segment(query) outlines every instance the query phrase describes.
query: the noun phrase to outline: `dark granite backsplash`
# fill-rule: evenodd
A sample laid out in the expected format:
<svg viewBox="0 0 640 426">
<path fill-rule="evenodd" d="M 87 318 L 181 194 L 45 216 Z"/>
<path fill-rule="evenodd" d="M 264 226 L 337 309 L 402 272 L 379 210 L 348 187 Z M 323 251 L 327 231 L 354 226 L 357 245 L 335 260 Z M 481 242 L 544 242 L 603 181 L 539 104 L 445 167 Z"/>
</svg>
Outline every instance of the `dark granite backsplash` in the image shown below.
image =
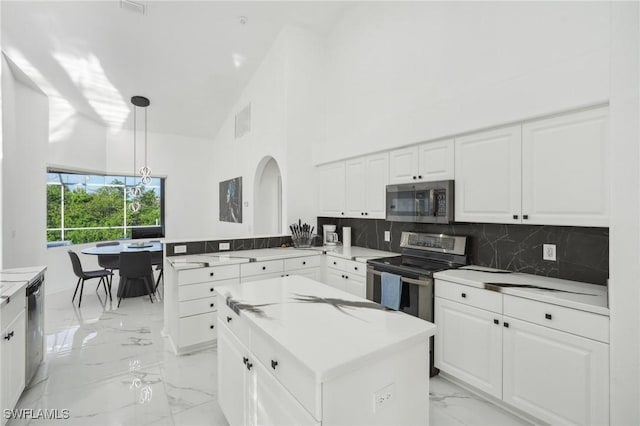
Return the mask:
<svg viewBox="0 0 640 426">
<path fill-rule="evenodd" d="M 401 232 L 405 231 L 468 236 L 468 245 L 469 263 L 484 266 L 583 282 L 605 285 L 609 274 L 609 228 L 492 224 L 460 223 L 445 225 L 390 222 L 380 219 L 357 219 L 318 217 L 318 229 L 322 230 L 323 224 L 336 224 L 340 240 L 342 240 L 342 227 L 349 225 L 352 229 L 352 245 L 375 249 L 400 252 L 400 242 Z M 556 244 L 556 261 L 542 261 L 542 244 Z M 384 234 L 387 230 L 391 231 L 391 242 L 384 242 Z"/>
<path fill-rule="evenodd" d="M 253 238 L 237 239 L 228 239 L 201 241 L 180 242 L 166 243 L 166 256 L 176 256 L 189 255 L 220 252 L 219 247 L 219 243 L 230 243 L 230 250 L 225 250 L 222 252 L 231 251 L 245 250 L 280 247 L 292 245 L 292 241 L 290 236 L 276 236 L 272 237 Z M 177 245 L 187 245 L 187 253 L 174 253 L 174 247 Z"/>
</svg>

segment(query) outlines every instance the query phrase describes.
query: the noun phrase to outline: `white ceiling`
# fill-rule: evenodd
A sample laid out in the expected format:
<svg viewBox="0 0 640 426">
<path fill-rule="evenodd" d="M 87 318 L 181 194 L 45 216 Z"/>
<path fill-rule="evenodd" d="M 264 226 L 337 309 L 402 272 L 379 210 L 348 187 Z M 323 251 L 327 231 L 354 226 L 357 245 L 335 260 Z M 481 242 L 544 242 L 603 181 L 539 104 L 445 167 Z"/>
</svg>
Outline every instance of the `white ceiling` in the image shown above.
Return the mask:
<svg viewBox="0 0 640 426">
<path fill-rule="evenodd" d="M 50 97 L 52 131 L 74 113 L 79 112 L 113 129 L 133 128 L 131 95 L 147 96 L 152 103 L 148 110 L 150 131 L 201 137 L 214 137 L 233 104 L 281 30 L 286 24 L 294 24 L 322 33 L 327 32 L 336 17 L 347 5 L 343 2 L 151 1 L 139 1 L 148 7 L 144 16 L 120 7 L 120 1 L 50 1 L 42 2 L 20 1 L 1 1 L 2 50 Z M 248 22 L 244 25 L 239 23 L 239 16 L 247 16 Z"/>
</svg>

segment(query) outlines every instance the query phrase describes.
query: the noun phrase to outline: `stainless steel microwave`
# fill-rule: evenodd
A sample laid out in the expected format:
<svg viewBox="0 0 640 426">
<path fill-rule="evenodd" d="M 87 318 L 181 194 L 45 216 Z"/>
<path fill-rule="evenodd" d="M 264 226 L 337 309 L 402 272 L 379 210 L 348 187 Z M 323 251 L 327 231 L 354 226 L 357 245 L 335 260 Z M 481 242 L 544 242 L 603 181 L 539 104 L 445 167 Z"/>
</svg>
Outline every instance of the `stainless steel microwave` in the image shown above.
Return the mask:
<svg viewBox="0 0 640 426">
<path fill-rule="evenodd" d="M 405 222 L 446 224 L 454 220 L 454 180 L 449 180 L 427 182 L 411 183 L 386 186 L 386 220 L 390 221 Z"/>
</svg>

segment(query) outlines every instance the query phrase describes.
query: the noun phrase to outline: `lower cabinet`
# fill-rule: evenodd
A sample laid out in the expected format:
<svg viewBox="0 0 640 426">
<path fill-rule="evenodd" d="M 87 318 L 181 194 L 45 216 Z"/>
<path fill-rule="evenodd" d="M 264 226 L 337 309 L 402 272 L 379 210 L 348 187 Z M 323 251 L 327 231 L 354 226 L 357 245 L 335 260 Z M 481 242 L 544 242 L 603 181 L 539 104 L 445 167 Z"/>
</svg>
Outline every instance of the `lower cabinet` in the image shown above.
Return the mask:
<svg viewBox="0 0 640 426">
<path fill-rule="evenodd" d="M 326 284 L 338 289 L 360 297 L 366 298 L 366 264 L 364 263 L 331 256 L 327 258 Z"/>
<path fill-rule="evenodd" d="M 499 295 L 504 300 L 505 312 L 496 312 L 473 306 L 474 301 L 489 306 L 481 296 L 497 297 L 495 293 L 470 287 L 461 299 L 450 300 L 458 295 L 452 288 L 464 288 L 456 284 L 436 282 L 436 296 L 434 300 L 434 320 L 439 329 L 435 337 L 435 366 L 444 372 L 546 423 L 568 425 L 609 424 L 609 345 L 593 338 L 602 335 L 596 332 L 608 318 L 595 314 L 507 295 Z M 565 321 L 573 315 L 579 316 L 581 323 L 596 325 L 584 335 L 578 335 L 573 329 L 580 325 L 575 320 Z M 547 321 L 549 326 L 538 325 L 532 321 Z M 532 316 L 532 312 L 538 312 L 541 319 Z"/>
<path fill-rule="evenodd" d="M 25 362 L 26 328 L 24 302 L 23 305 L 19 310 L 17 315 L 5 328 L 3 323 L 2 338 L 0 341 L 0 401 L 2 409 L 9 409 L 14 408 L 25 386 Z M 15 302 L 13 300 L 2 309 L 10 309 L 9 305 L 19 303 L 20 299 L 24 300 L 24 298 L 16 297 Z M 6 419 L 2 416 L 2 424 L 6 424 Z"/>
<path fill-rule="evenodd" d="M 220 405 L 231 425 L 315 425 L 320 425 L 278 381 L 268 369 L 231 332 L 225 325 L 221 325 L 218 338 L 218 360 L 219 366 L 218 389 L 225 389 L 219 395 Z"/>
<path fill-rule="evenodd" d="M 504 327 L 503 346 L 504 375 L 503 380 L 503 400 L 508 403 L 550 424 L 604 425 L 609 423 L 609 348 L 607 344 L 505 316 L 504 321 L 509 327 Z"/>
</svg>

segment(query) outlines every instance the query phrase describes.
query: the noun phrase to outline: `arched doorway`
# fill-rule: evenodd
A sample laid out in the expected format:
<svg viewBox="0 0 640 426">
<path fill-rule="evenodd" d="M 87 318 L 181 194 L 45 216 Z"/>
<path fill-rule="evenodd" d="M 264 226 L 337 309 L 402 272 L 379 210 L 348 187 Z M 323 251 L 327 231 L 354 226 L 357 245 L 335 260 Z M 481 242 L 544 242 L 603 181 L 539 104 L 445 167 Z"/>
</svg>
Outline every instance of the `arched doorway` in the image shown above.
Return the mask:
<svg viewBox="0 0 640 426">
<path fill-rule="evenodd" d="M 255 176 L 254 191 L 254 235 L 274 235 L 282 233 L 282 181 L 280 169 L 277 162 L 273 157 L 267 156 L 262 159 L 258 165 Z"/>
</svg>

